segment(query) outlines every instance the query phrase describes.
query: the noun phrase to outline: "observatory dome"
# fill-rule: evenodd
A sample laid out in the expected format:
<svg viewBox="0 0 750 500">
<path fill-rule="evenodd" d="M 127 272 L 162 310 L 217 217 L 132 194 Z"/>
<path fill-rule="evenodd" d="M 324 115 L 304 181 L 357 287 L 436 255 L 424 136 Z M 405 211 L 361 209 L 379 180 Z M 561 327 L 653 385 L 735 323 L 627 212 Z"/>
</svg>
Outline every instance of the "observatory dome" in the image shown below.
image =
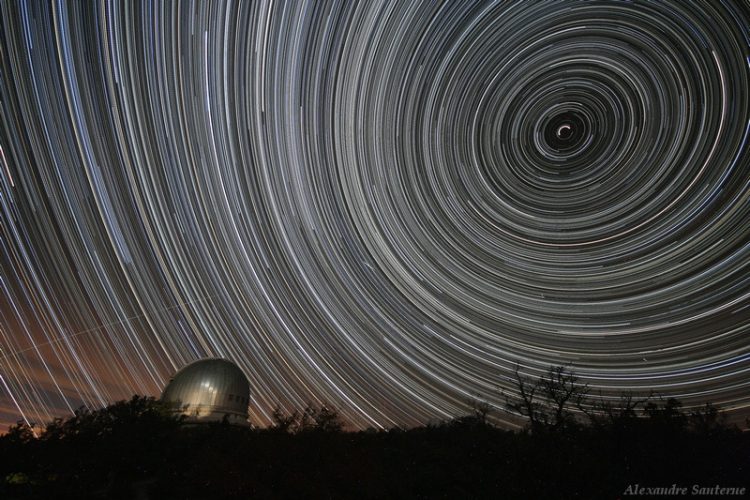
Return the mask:
<svg viewBox="0 0 750 500">
<path fill-rule="evenodd" d="M 166 386 L 161 397 L 162 401 L 174 404 L 176 412 L 185 415 L 185 422 L 213 422 L 226 420 L 234 424 L 247 424 L 249 396 L 250 392 L 248 379 L 237 365 L 225 359 L 210 358 L 196 361 L 184 367 L 176 373 Z"/>
</svg>

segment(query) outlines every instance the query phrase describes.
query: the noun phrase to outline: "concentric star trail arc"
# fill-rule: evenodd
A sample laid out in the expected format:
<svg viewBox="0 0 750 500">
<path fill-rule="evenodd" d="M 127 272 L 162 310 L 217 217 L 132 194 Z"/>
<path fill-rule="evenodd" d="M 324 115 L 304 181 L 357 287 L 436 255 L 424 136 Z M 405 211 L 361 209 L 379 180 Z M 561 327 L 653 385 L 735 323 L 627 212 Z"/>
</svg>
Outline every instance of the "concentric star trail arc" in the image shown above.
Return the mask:
<svg viewBox="0 0 750 500">
<path fill-rule="evenodd" d="M 157 395 L 174 371 L 200 357 L 220 356 L 239 364 L 252 386 L 251 421 L 266 426 L 276 405 L 292 410 L 314 402 L 334 405 L 354 428 L 412 425 L 462 414 L 476 398 L 498 407 L 514 390 L 513 371 L 539 376 L 551 365 L 572 365 L 582 380 L 608 398 L 627 390 L 678 397 L 689 407 L 711 401 L 743 418 L 750 408 L 750 225 L 750 10 L 746 2 L 608 1 L 576 2 L 5 2 L 0 5 L 0 286 L 0 421 L 46 422 L 81 405 L 98 406 L 136 394 Z"/>
</svg>

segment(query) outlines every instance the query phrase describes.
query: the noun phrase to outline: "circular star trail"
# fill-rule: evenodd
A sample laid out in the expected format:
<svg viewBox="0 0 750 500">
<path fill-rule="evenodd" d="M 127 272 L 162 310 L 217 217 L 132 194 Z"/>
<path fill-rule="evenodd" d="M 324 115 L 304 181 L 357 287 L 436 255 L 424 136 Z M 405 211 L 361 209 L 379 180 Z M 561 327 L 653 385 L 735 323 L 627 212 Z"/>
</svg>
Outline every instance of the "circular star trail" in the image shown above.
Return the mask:
<svg viewBox="0 0 750 500">
<path fill-rule="evenodd" d="M 239 363 L 252 382 L 251 420 L 264 426 L 277 403 L 290 410 L 314 401 L 332 403 L 355 427 L 411 425 L 461 414 L 473 398 L 499 405 L 516 369 L 535 377 L 551 365 L 568 364 L 604 398 L 628 390 L 679 397 L 688 406 L 710 401 L 745 416 L 750 405 L 750 145 L 750 10 L 745 2 L 196 2 L 4 2 L 0 8 L 0 252 L 1 260 L 0 385 L 2 419 L 44 422 L 81 404 L 96 406 L 135 394 L 157 394 L 173 371 L 202 356 L 222 356 Z"/>
</svg>

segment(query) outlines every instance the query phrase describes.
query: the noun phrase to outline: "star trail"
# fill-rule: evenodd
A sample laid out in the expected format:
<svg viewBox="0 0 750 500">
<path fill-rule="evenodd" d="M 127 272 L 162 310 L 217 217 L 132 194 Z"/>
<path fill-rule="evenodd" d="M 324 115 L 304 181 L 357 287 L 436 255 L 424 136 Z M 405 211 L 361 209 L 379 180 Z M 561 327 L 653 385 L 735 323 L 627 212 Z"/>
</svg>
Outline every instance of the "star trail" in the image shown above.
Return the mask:
<svg viewBox="0 0 750 500">
<path fill-rule="evenodd" d="M 308 401 L 332 403 L 354 427 L 412 425 L 459 415 L 473 398 L 501 406 L 501 391 L 513 392 L 513 369 L 535 377 L 552 365 L 569 364 L 594 391 L 611 398 L 625 390 L 679 397 L 687 406 L 713 402 L 744 418 L 750 407 L 750 9 L 745 1 L 687 2 L 269 2 L 265 1 L 167 2 L 6 2 L 0 4 L 0 422 L 46 422 L 83 404 L 96 407 L 137 394 L 158 395 L 171 374 L 189 362 L 207 356 L 227 357 L 243 369 L 251 383 L 251 421 L 266 426 L 274 407 L 303 408 Z"/>
</svg>

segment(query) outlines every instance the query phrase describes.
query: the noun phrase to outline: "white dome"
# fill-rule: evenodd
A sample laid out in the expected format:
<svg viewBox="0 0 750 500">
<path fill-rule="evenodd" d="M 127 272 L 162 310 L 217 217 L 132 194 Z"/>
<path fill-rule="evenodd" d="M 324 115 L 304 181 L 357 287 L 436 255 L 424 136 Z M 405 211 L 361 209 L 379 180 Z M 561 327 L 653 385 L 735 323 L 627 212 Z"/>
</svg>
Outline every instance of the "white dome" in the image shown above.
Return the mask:
<svg viewBox="0 0 750 500">
<path fill-rule="evenodd" d="M 185 415 L 187 422 L 213 422 L 226 420 L 230 423 L 246 424 L 248 419 L 248 407 L 250 391 L 248 380 L 240 368 L 228 360 L 216 358 L 197 360 L 178 371 L 166 386 L 160 400 L 175 404 L 175 411 Z"/>
</svg>

